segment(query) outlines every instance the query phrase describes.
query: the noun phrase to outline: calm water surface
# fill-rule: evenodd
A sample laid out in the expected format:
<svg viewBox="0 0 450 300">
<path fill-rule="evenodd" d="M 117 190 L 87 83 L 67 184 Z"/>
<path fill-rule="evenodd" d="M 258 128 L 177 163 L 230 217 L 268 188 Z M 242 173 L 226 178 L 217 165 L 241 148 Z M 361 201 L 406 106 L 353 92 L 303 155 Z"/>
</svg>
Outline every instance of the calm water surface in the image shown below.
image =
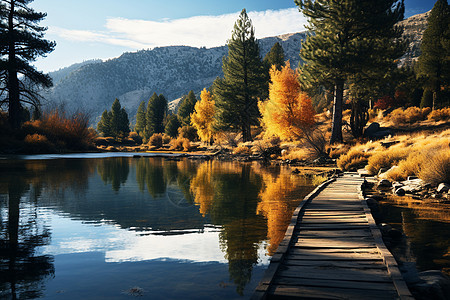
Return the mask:
<svg viewBox="0 0 450 300">
<path fill-rule="evenodd" d="M 284 233 L 293 211 L 304 196 L 312 190 L 311 182 L 280 167 L 267 168 L 257 164 L 190 160 L 170 161 L 164 158 L 143 157 L 139 158 L 125 157 L 81 158 L 77 155 L 55 159 L 52 155 L 0 160 L 0 298 L 13 299 L 129 299 L 139 295 L 149 299 L 219 299 L 248 298 L 261 278 Z"/>
</svg>

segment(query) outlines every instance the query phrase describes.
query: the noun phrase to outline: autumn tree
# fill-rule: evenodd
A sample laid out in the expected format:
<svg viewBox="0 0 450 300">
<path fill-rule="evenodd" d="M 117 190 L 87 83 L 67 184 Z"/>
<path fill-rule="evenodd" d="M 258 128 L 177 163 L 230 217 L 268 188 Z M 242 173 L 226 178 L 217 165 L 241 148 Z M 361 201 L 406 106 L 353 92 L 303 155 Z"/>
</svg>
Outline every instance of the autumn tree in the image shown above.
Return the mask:
<svg viewBox="0 0 450 300">
<path fill-rule="evenodd" d="M 146 125 L 146 108 L 145 101 L 142 101 L 139 106 L 137 111 L 136 118 L 135 132 L 142 136 L 143 138 Z"/>
<path fill-rule="evenodd" d="M 261 120 L 266 133 L 270 135 L 275 135 L 285 140 L 293 140 L 303 138 L 303 128 L 309 127 L 313 125 L 315 112 L 312 107 L 311 100 L 305 93 L 301 91 L 300 84 L 297 78 L 297 73 L 290 68 L 290 63 L 288 62 L 283 66 L 279 72 L 274 64 L 270 71 L 269 98 L 267 101 L 259 103 L 259 108 L 262 116 Z"/>
<path fill-rule="evenodd" d="M 178 109 L 178 116 L 182 126 L 189 126 L 191 123 L 191 115 L 194 111 L 194 107 L 197 101 L 197 99 L 193 91 L 191 90 L 187 95 L 182 98 L 180 105 Z"/>
<path fill-rule="evenodd" d="M 192 125 L 196 128 L 198 135 L 202 141 L 206 142 L 211 144 L 212 142 L 214 129 L 213 129 L 215 110 L 215 103 L 212 97 L 210 92 L 205 89 L 201 92 L 200 99 L 195 105 L 194 112 L 191 116 L 191 121 Z"/>
<path fill-rule="evenodd" d="M 213 86 L 213 91 L 215 98 L 216 114 L 215 116 L 217 128 L 221 130 L 232 130 L 242 132 L 243 140 L 248 141 L 252 140 L 251 131 L 251 125 L 258 125 L 258 118 L 259 116 L 257 104 L 258 100 L 264 92 L 265 81 L 264 68 L 260 56 L 259 47 L 254 32 L 254 28 L 244 8 L 235 24 L 231 39 L 228 42 L 228 55 L 223 58 L 223 64 L 222 69 L 225 77 L 216 79 Z"/>
<path fill-rule="evenodd" d="M 160 133 L 164 132 L 164 117 L 166 116 L 168 104 L 166 98 L 161 94 L 158 96 L 155 92 L 149 100 L 147 107 L 146 118 L 146 137 L 147 139 L 155 133 Z"/>
<path fill-rule="evenodd" d="M 32 105 L 38 108 L 40 101 L 39 95 L 35 91 L 37 87 L 50 87 L 52 84 L 51 78 L 47 75 L 39 71 L 29 63 L 36 60 L 40 56 L 44 56 L 54 50 L 55 44 L 56 43 L 43 39 L 46 28 L 37 24 L 46 17 L 45 13 L 37 12 L 27 6 L 34 0 L 6 0 L 0 2 L 0 97 L 6 94 L 5 98 L 0 98 L 0 106 L 8 102 L 9 121 L 12 127 L 16 128 L 20 127 L 21 121 L 21 117 L 22 103 Z"/>
<path fill-rule="evenodd" d="M 421 47 L 421 54 L 418 63 L 418 76 L 422 76 L 425 77 L 427 84 L 427 88 L 432 91 L 433 95 L 432 107 L 435 109 L 438 103 L 440 91 L 444 85 L 449 84 L 450 78 L 450 29 L 449 25 L 450 19 L 450 10 L 447 0 L 437 0 L 428 18 L 428 26 L 423 35 Z"/>
<path fill-rule="evenodd" d="M 308 17 L 309 25 L 308 29 L 315 33 L 308 36 L 306 41 L 302 43 L 301 57 L 306 63 L 302 68 L 302 81 L 308 81 L 314 83 L 326 83 L 334 87 L 332 133 L 329 143 L 342 142 L 342 113 L 344 89 L 344 85 L 355 73 L 364 76 L 379 76 L 382 69 L 391 64 L 402 55 L 401 51 L 403 46 L 399 39 L 401 32 L 393 26 L 404 17 L 404 0 L 350 0 L 336 1 L 314 0 L 294 0 L 303 13 Z"/>
</svg>

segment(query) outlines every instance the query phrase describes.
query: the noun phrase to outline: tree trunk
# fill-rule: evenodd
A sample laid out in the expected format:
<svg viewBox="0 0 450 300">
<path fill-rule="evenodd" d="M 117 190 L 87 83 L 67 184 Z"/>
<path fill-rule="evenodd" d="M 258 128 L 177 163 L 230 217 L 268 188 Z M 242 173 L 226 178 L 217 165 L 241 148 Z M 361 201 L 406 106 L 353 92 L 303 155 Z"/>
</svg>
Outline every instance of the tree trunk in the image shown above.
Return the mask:
<svg viewBox="0 0 450 300">
<path fill-rule="evenodd" d="M 20 116 L 21 108 L 19 97 L 19 84 L 17 74 L 16 57 L 15 48 L 14 25 L 13 21 L 14 13 L 15 8 L 14 1 L 11 1 L 10 9 L 8 19 L 8 65 L 7 63 L 8 81 L 7 85 L 8 87 L 9 113 L 9 121 L 12 127 L 16 129 L 20 127 L 21 120 Z"/>
<path fill-rule="evenodd" d="M 335 86 L 334 97 L 333 110 L 332 129 L 330 141 L 330 144 L 333 144 L 337 142 L 343 142 L 342 131 L 342 116 L 343 102 L 344 80 L 337 80 Z"/>
<path fill-rule="evenodd" d="M 251 128 L 249 123 L 247 122 L 243 124 L 242 125 L 242 134 L 243 142 L 252 141 L 251 132 Z"/>
</svg>

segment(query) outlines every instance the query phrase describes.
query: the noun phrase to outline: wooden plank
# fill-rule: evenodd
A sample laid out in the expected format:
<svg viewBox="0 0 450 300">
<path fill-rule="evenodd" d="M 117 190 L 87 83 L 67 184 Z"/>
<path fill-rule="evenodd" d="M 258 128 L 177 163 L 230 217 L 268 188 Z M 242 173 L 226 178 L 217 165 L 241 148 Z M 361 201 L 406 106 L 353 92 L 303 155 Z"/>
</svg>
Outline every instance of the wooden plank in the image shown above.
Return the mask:
<svg viewBox="0 0 450 300">
<path fill-rule="evenodd" d="M 333 237 L 365 237 L 367 236 L 372 237 L 372 236 L 369 229 L 362 229 L 334 230 L 309 230 L 305 228 L 294 231 L 297 237 L 322 237 L 320 238 L 328 237 L 332 238 Z"/>
<path fill-rule="evenodd" d="M 331 215 L 303 215 L 301 216 L 302 220 L 309 219 L 361 219 L 367 220 L 366 215 L 364 214 L 355 214 L 345 215 L 333 214 Z"/>
<path fill-rule="evenodd" d="M 301 224 L 332 224 L 351 223 L 366 223 L 367 225 L 367 219 L 359 218 L 348 218 L 342 219 L 330 218 L 332 219 L 326 218 L 302 218 L 301 220 Z"/>
<path fill-rule="evenodd" d="M 350 249 L 359 248 L 372 248 L 377 246 L 373 239 L 366 238 L 361 236 L 359 241 L 350 238 L 346 239 L 319 239 L 321 238 L 309 239 L 307 238 L 299 239 L 295 242 L 293 246 L 297 247 L 310 248 L 352 248 Z"/>
<path fill-rule="evenodd" d="M 337 225 L 329 224 L 300 224 L 299 226 L 300 230 L 304 229 L 311 230 L 330 230 L 334 229 L 339 230 L 344 230 L 363 229 L 367 229 L 369 228 L 368 224 L 360 223 L 348 223 L 344 224 L 335 224 Z"/>
<path fill-rule="evenodd" d="M 375 254 L 377 255 L 377 259 L 382 260 L 382 258 L 379 251 L 377 247 L 369 248 L 349 248 L 343 249 L 323 248 L 313 249 L 307 248 L 298 247 L 294 248 L 291 248 L 296 250 L 295 253 L 297 255 L 302 255 L 300 254 L 309 255 L 317 255 L 323 253 L 370 253 Z"/>
<path fill-rule="evenodd" d="M 284 265 L 289 266 L 301 266 L 320 267 L 324 267 L 347 268 L 356 268 L 377 269 L 381 269 L 387 272 L 386 267 L 381 260 L 371 260 L 349 261 L 333 261 L 311 260 L 297 260 L 288 258 L 284 261 Z"/>
<path fill-rule="evenodd" d="M 274 280 L 275 284 L 281 285 L 292 286 L 292 285 L 297 286 L 321 287 L 330 288 L 341 288 L 354 289 L 356 288 L 366 290 L 389 291 L 395 293 L 395 289 L 392 283 L 378 282 L 360 282 L 340 280 L 311 279 L 299 278 L 285 277 L 281 277 Z"/>
<path fill-rule="evenodd" d="M 325 267 L 296 266 L 284 266 L 278 270 L 278 276 L 285 277 L 290 277 L 312 279 L 342 280 L 353 281 L 378 282 L 388 282 L 392 283 L 392 279 L 390 278 L 385 270 L 375 269 L 355 269 L 347 268 Z"/>
<path fill-rule="evenodd" d="M 337 253 L 325 253 L 307 254 L 301 251 L 302 249 L 292 248 L 289 253 L 286 259 L 309 260 L 321 260 L 326 261 L 361 260 L 382 260 L 378 253 L 347 253 L 343 252 Z"/>
<path fill-rule="evenodd" d="M 270 290 L 270 295 L 275 296 L 278 300 L 287 299 L 360 299 L 396 299 L 395 293 L 386 291 L 355 289 L 323 288 L 325 287 L 311 287 L 297 286 L 299 287 L 280 285 L 278 285 Z"/>
</svg>

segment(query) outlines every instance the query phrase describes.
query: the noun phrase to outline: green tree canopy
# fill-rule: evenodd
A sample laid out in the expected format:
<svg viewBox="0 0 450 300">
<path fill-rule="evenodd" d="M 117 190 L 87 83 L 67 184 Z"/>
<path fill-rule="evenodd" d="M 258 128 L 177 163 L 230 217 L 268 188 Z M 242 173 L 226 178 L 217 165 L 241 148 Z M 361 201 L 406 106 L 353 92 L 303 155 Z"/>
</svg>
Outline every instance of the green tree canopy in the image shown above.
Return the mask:
<svg viewBox="0 0 450 300">
<path fill-rule="evenodd" d="M 155 133 L 164 133 L 164 119 L 166 115 L 167 111 L 168 104 L 166 98 L 161 94 L 158 96 L 155 92 L 149 100 L 147 107 L 146 118 L 146 138 L 148 138 Z"/>
<path fill-rule="evenodd" d="M 51 87 L 52 83 L 51 78 L 47 75 L 39 71 L 29 63 L 36 60 L 40 56 L 44 56 L 54 50 L 55 43 L 42 38 L 46 29 L 37 24 L 46 17 L 45 13 L 37 12 L 27 6 L 34 0 L 5 0 L 0 2 L 0 96 L 7 95 L 5 98 L 0 98 L 0 107 L 7 103 L 9 114 L 9 121 L 13 128 L 20 128 L 21 120 L 21 111 L 22 103 L 38 106 L 40 102 L 40 98 L 35 91 L 35 86 Z"/>
<path fill-rule="evenodd" d="M 137 111 L 136 118 L 135 132 L 141 135 L 143 134 L 146 126 L 146 106 L 145 101 L 142 101 L 139 106 Z"/>
<path fill-rule="evenodd" d="M 116 138 L 127 136 L 130 131 L 128 115 L 125 109 L 121 107 L 119 99 L 115 99 L 112 105 L 110 113 L 106 109 L 103 113 L 100 121 L 97 125 L 97 129 L 105 136 L 110 136 Z"/>
<path fill-rule="evenodd" d="M 182 126 L 189 126 L 190 124 L 191 115 L 194 111 L 194 108 L 197 101 L 197 99 L 193 91 L 191 90 L 188 94 L 187 96 L 183 97 L 183 98 L 179 107 L 178 111 L 178 115 L 179 119 L 181 122 Z"/>
<path fill-rule="evenodd" d="M 345 0 L 341 1 L 311 0 L 294 0 L 303 13 L 308 17 L 309 29 L 315 33 L 308 36 L 306 41 L 302 44 L 301 57 L 306 63 L 302 68 L 302 81 L 312 85 L 320 83 L 326 86 L 334 86 L 334 95 L 332 133 L 330 143 L 342 142 L 342 112 L 344 85 L 348 80 L 369 78 L 380 75 L 381 71 L 391 65 L 402 53 L 403 45 L 397 41 L 401 34 L 400 30 L 395 29 L 394 25 L 403 18 L 404 0 Z"/>
<path fill-rule="evenodd" d="M 106 110 L 102 113 L 101 119 L 97 125 L 97 129 L 102 135 L 106 137 L 108 136 L 112 136 L 111 121 L 112 116 L 111 113 Z"/>
<path fill-rule="evenodd" d="M 284 51 L 282 47 L 279 42 L 276 42 L 272 47 L 271 49 L 266 55 L 263 60 L 264 63 L 268 71 L 270 69 L 272 65 L 275 65 L 277 70 L 280 71 L 281 67 L 285 65 L 285 60 Z"/>
<path fill-rule="evenodd" d="M 243 140 L 247 141 L 251 140 L 251 125 L 258 125 L 258 121 L 259 113 L 257 105 L 258 99 L 265 93 L 266 77 L 260 56 L 258 43 L 254 34 L 254 28 L 244 8 L 235 24 L 231 39 L 228 42 L 228 56 L 224 57 L 222 69 L 224 74 L 224 78 L 216 78 L 213 88 L 216 101 L 216 123 L 217 129 L 224 130 L 232 130 L 242 132 Z"/>
<path fill-rule="evenodd" d="M 450 80 L 450 12 L 447 0 L 437 0 L 432 10 L 428 19 L 428 26 L 423 35 L 421 47 L 421 54 L 418 63 L 418 75 L 425 77 L 428 89 L 432 90 L 433 94 L 433 110 L 438 105 L 440 92 L 442 87 L 449 84 Z"/>
<path fill-rule="evenodd" d="M 177 137 L 178 133 L 178 129 L 181 127 L 181 123 L 179 120 L 178 116 L 174 114 L 171 114 L 167 116 L 165 128 L 165 133 L 171 137 L 173 138 Z"/>
</svg>

